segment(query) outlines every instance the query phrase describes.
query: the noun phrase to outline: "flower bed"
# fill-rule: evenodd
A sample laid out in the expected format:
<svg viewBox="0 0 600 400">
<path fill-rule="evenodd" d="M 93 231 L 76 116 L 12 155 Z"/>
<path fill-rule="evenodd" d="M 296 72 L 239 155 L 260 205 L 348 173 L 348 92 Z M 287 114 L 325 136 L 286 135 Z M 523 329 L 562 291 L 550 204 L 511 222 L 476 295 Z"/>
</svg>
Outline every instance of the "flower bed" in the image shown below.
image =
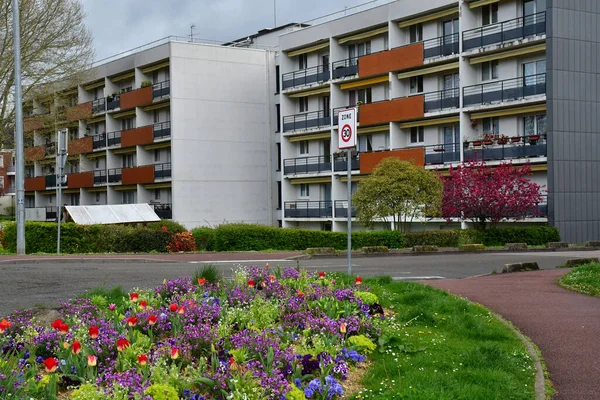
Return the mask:
<svg viewBox="0 0 600 400">
<path fill-rule="evenodd" d="M 11 398 L 128 399 L 338 399 L 345 393 L 343 385 L 350 372 L 357 370 L 376 347 L 377 340 L 389 325 L 376 296 L 361 285 L 363 279 L 342 282 L 325 275 L 291 269 L 271 271 L 267 268 L 249 267 L 236 271 L 232 282 L 209 282 L 203 277 L 194 282 L 189 277 L 167 282 L 153 290 L 132 292 L 124 301 L 109 304 L 107 298 L 99 295 L 62 304 L 59 310 L 60 318 L 51 323 L 41 323 L 29 313 L 21 312 L 0 323 L 0 398 Z"/>
</svg>

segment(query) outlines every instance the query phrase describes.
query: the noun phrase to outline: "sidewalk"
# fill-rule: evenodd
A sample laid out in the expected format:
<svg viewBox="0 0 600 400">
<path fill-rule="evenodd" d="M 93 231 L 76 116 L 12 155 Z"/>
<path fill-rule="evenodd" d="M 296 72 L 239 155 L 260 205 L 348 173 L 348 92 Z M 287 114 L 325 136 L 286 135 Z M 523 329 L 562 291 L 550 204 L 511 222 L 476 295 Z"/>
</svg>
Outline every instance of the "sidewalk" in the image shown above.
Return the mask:
<svg viewBox="0 0 600 400">
<path fill-rule="evenodd" d="M 556 284 L 557 279 L 570 270 L 559 269 L 552 270 L 495 275 L 469 279 L 426 282 L 426 284 L 446 290 L 482 304 L 503 316 L 514 324 L 539 347 L 547 364 L 551 379 L 558 393 L 553 399 L 566 400 L 585 400 L 600 399 L 600 387 L 597 380 L 600 375 L 600 299 L 579 294 L 563 289 Z"/>
</svg>

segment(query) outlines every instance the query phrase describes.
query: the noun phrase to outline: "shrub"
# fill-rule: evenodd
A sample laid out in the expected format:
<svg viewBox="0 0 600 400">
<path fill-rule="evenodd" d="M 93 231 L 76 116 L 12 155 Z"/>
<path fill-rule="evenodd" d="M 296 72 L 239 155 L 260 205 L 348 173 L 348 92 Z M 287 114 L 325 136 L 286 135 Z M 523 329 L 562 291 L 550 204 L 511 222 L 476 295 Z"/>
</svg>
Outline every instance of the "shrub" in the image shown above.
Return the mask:
<svg viewBox="0 0 600 400">
<path fill-rule="evenodd" d="M 205 265 L 201 270 L 197 270 L 194 274 L 192 279 L 194 283 L 201 279 L 205 279 L 209 283 L 216 283 L 222 279 L 222 274 L 220 270 L 214 265 Z"/>
<path fill-rule="evenodd" d="M 415 246 L 423 245 L 441 247 L 458 247 L 460 238 L 460 230 L 440 230 L 436 231 L 409 232 L 405 234 L 404 242 L 404 246 L 411 248 Z"/>
<path fill-rule="evenodd" d="M 155 400 L 180 400 L 176 389 L 168 385 L 162 384 L 153 384 L 147 388 L 144 394 L 150 397 Z"/>
<path fill-rule="evenodd" d="M 162 220 L 158 222 L 154 222 L 147 224 L 147 228 L 153 230 L 157 230 L 161 231 L 165 225 L 169 231 L 167 232 L 174 233 L 178 233 L 188 231 L 185 227 L 179 223 L 175 221 L 169 220 Z"/>
<path fill-rule="evenodd" d="M 214 246 L 215 236 L 215 231 L 213 228 L 202 227 L 196 228 L 191 231 L 195 239 L 197 248 L 200 251 L 212 251 Z"/>
<path fill-rule="evenodd" d="M 197 250 L 194 237 L 191 232 L 180 232 L 182 233 L 177 233 L 173 235 L 172 240 L 168 246 L 168 251 L 172 253 L 175 252 L 188 252 Z"/>
<path fill-rule="evenodd" d="M 475 236 L 479 239 L 472 242 L 481 243 L 487 246 L 503 246 L 507 243 L 526 243 L 529 245 L 544 245 L 549 242 L 556 242 L 560 241 L 560 234 L 558 229 L 554 227 L 544 226 L 531 226 L 527 227 L 507 228 L 493 228 L 468 234 Z"/>
</svg>

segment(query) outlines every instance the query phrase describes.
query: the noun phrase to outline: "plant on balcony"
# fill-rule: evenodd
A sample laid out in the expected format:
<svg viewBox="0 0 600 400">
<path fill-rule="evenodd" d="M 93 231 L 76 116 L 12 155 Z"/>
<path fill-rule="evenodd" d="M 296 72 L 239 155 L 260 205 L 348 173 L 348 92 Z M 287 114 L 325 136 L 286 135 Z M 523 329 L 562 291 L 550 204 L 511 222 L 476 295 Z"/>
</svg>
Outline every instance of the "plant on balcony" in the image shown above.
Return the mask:
<svg viewBox="0 0 600 400">
<path fill-rule="evenodd" d="M 152 82 L 147 80 L 141 83 L 141 88 L 143 88 L 147 87 L 152 86 Z"/>
<path fill-rule="evenodd" d="M 386 158 L 380 162 L 369 177 L 362 181 L 353 199 L 357 212 L 357 217 L 362 224 L 368 227 L 373 227 L 375 221 L 393 222 L 394 229 L 406 232 L 414 219 L 427 215 L 431 216 L 438 215 L 440 210 L 443 190 L 442 182 L 434 172 L 426 170 L 411 163 L 394 158 Z"/>
<path fill-rule="evenodd" d="M 505 135 L 500 135 L 500 136 L 497 140 L 497 144 L 500 145 L 506 145 L 508 142 L 509 138 Z"/>
<path fill-rule="evenodd" d="M 514 143 L 519 143 L 521 141 L 521 137 L 519 136 L 514 136 L 516 137 L 511 137 L 511 142 Z"/>
<path fill-rule="evenodd" d="M 455 168 L 450 168 L 448 177 L 442 177 L 444 184 L 444 191 L 442 205 L 442 213 L 449 222 L 454 218 L 470 221 L 475 225 L 476 229 L 485 230 L 489 221 L 494 226 L 501 221 L 512 220 L 518 220 L 538 215 L 537 204 L 542 202 L 542 187 L 528 179 L 532 174 L 531 167 L 528 163 L 521 167 L 515 167 L 510 162 L 493 167 L 488 165 L 483 160 L 476 160 L 461 164 Z"/>
<path fill-rule="evenodd" d="M 537 143 L 540 139 L 541 138 L 540 135 L 531 135 L 533 136 L 529 136 L 529 144 L 532 145 L 536 145 Z"/>
</svg>

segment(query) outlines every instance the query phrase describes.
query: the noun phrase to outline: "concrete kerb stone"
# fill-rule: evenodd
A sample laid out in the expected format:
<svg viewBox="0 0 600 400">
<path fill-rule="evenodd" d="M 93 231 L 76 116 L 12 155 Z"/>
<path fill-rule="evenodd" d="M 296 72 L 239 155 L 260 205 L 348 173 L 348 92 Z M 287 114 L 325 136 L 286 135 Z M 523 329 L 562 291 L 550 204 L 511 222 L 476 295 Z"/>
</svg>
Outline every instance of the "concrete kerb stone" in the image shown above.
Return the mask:
<svg viewBox="0 0 600 400">
<path fill-rule="evenodd" d="M 566 265 L 569 268 L 571 268 L 587 264 L 594 263 L 600 263 L 600 259 L 598 258 L 580 258 L 578 259 L 573 259 L 567 260 Z"/>
<path fill-rule="evenodd" d="M 101 264 L 112 264 L 143 263 L 171 263 L 177 261 L 173 261 L 144 258 L 67 258 L 57 257 L 55 258 L 42 258 L 38 259 L 34 258 L 13 259 L 5 260 L 0 260 L 0 265 L 20 265 L 43 264 L 54 264 L 58 263 L 71 264 L 84 264 L 88 263 Z"/>
<path fill-rule="evenodd" d="M 503 267 L 502 273 L 509 273 L 525 271 L 529 271 L 540 270 L 539 265 L 535 262 L 526 262 L 522 263 L 517 263 L 505 264 L 504 269 Z"/>
</svg>

